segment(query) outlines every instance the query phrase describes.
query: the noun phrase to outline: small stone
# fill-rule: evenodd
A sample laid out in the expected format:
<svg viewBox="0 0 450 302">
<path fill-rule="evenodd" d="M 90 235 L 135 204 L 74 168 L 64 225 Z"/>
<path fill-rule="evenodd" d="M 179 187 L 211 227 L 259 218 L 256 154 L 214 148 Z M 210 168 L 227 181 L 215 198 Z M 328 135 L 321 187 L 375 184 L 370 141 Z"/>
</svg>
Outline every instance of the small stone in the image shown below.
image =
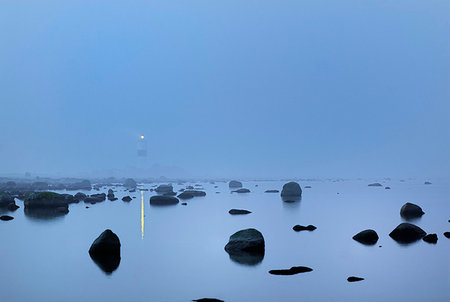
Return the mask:
<svg viewBox="0 0 450 302">
<path fill-rule="evenodd" d="M 302 266 L 298 266 L 296 267 L 292 267 L 289 269 L 270 270 L 269 273 L 275 275 L 291 275 L 308 272 L 311 272 L 312 270 L 311 268 Z"/>
<path fill-rule="evenodd" d="M 297 232 L 306 230 L 308 231 L 312 231 L 316 229 L 316 227 L 312 225 L 305 226 L 299 225 L 295 225 L 293 228 L 293 230 Z"/>
<path fill-rule="evenodd" d="M 0 217 L 0 220 L 5 221 L 9 221 L 14 219 L 14 217 L 8 215 L 4 215 Z"/>
<path fill-rule="evenodd" d="M 364 280 L 364 278 L 352 276 L 351 276 L 347 278 L 347 281 L 350 282 L 355 282 Z"/>
<path fill-rule="evenodd" d="M 421 239 L 425 241 L 425 242 L 430 243 L 436 244 L 438 240 L 437 234 L 433 233 L 435 234 L 428 234 Z"/>
</svg>

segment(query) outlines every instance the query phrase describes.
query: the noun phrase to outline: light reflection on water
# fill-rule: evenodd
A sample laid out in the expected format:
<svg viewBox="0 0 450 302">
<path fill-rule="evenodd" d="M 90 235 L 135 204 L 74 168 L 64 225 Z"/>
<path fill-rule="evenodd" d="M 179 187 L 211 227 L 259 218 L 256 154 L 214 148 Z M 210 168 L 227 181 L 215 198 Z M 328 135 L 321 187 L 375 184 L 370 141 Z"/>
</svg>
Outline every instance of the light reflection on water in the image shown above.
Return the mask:
<svg viewBox="0 0 450 302">
<path fill-rule="evenodd" d="M 140 191 L 141 195 L 141 238 L 143 241 L 144 235 L 144 195 L 142 190 Z"/>
</svg>

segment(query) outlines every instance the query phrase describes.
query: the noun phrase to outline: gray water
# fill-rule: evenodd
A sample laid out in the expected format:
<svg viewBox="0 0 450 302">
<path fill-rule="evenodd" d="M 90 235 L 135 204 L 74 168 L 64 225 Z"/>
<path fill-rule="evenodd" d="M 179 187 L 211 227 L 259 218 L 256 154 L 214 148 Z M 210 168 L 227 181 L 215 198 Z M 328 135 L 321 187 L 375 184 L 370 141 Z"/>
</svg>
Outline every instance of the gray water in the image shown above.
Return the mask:
<svg viewBox="0 0 450 302">
<path fill-rule="evenodd" d="M 249 188 L 252 193 L 242 194 L 231 193 L 226 183 L 201 183 L 208 196 L 187 200 L 188 206 L 179 205 L 163 207 L 150 206 L 149 199 L 154 193 L 147 191 L 133 193 L 123 192 L 121 187 L 117 187 L 116 195 L 119 199 L 86 206 L 83 202 L 70 205 L 68 215 L 51 218 L 30 217 L 24 214 L 22 201 L 17 202 L 21 208 L 11 214 L 15 219 L 8 222 L 0 221 L 0 290 L 2 301 L 189 301 L 196 298 L 213 297 L 229 301 L 450 301 L 450 240 L 442 235 L 444 231 L 450 231 L 449 183 L 433 181 L 433 185 L 423 185 L 423 180 L 396 181 L 385 181 L 392 189 L 387 191 L 382 187 L 367 187 L 368 181 L 320 181 L 300 182 L 301 186 L 312 185 L 312 189 L 303 189 L 302 201 L 294 203 L 284 203 L 278 194 L 263 193 L 268 189 L 281 189 L 284 182 L 244 182 L 244 187 Z M 223 249 L 230 235 L 239 230 L 251 227 L 260 230 L 265 237 L 266 247 L 264 260 L 256 265 L 245 265 L 232 261 Z M 415 223 L 429 233 L 437 233 L 439 240 L 435 246 L 421 241 L 408 245 L 400 245 L 387 236 L 402 220 L 399 214 L 400 207 L 406 202 L 420 204 L 426 214 Z M 90 258 L 88 250 L 94 239 L 108 227 L 118 235 L 122 244 L 120 266 L 111 274 L 106 274 Z M 376 246 L 364 246 L 351 239 L 353 235 L 367 228 L 376 229 L 380 238 Z M 272 269 L 289 268 L 293 266 L 307 266 L 313 268 L 312 272 L 289 276 L 274 276 L 267 272 Z M 291 228 L 297 224 L 318 226 L 314 232 L 294 232 Z M 254 213 L 234 217 L 227 212 L 232 208 L 247 209 Z M 348 283 L 346 278 L 353 275 L 365 278 L 362 282 Z M 121 202 L 124 195 L 136 196 L 130 203 Z M 174 191 L 191 184 L 187 183 L 182 186 L 174 184 Z"/>
</svg>

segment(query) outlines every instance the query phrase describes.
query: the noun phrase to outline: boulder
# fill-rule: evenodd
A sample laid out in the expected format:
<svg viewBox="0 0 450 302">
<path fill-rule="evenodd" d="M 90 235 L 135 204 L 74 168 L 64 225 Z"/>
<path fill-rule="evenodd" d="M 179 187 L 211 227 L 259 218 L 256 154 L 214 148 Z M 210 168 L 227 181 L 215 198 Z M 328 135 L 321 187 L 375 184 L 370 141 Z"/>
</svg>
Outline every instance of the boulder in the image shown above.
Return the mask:
<svg viewBox="0 0 450 302">
<path fill-rule="evenodd" d="M 24 205 L 25 209 L 57 209 L 55 208 L 61 209 L 65 209 L 68 213 L 68 204 L 67 197 L 64 195 L 52 192 L 35 192 L 30 194 L 26 197 L 24 201 Z"/>
<path fill-rule="evenodd" d="M 198 190 L 185 190 L 184 193 L 190 194 L 194 196 L 195 197 L 199 197 L 206 196 L 206 192 Z"/>
<path fill-rule="evenodd" d="M 392 189 L 388 186 L 386 186 L 385 189 Z"/>
<path fill-rule="evenodd" d="M 422 240 L 428 243 L 431 243 L 436 244 L 438 240 L 437 234 L 428 234 L 422 238 Z"/>
<path fill-rule="evenodd" d="M 0 191 L 0 208 L 2 207 L 6 207 L 10 204 L 12 203 L 16 204 L 15 203 L 14 197 L 10 194 L 11 193 L 5 192 Z"/>
<path fill-rule="evenodd" d="M 173 192 L 168 192 L 161 194 L 164 196 L 176 196 L 177 193 L 172 191 Z"/>
<path fill-rule="evenodd" d="M 233 180 L 229 182 L 229 188 L 240 188 L 242 187 L 242 183 L 238 181 L 234 180 Z"/>
<path fill-rule="evenodd" d="M 251 212 L 251 211 L 240 209 L 231 209 L 229 212 L 229 214 L 234 215 L 241 215 L 250 214 Z"/>
<path fill-rule="evenodd" d="M 422 238 L 426 235 L 426 232 L 419 227 L 415 225 L 408 223 L 402 223 L 396 227 L 389 235 L 392 238 L 396 241 L 400 243 L 411 243 L 421 239 Z"/>
<path fill-rule="evenodd" d="M 431 185 L 432 183 L 428 181 L 425 181 L 424 184 L 427 185 Z"/>
<path fill-rule="evenodd" d="M 173 192 L 173 188 L 172 185 L 168 184 L 167 185 L 165 184 L 161 184 L 163 185 L 159 185 L 155 190 L 158 194 L 162 194 L 166 193 Z"/>
<path fill-rule="evenodd" d="M 109 274 L 113 272 L 119 266 L 120 260 L 120 249 L 121 245 L 118 236 L 114 233 L 111 230 L 107 229 L 93 242 L 89 250 L 89 253 L 94 262 L 106 273 Z"/>
<path fill-rule="evenodd" d="M 213 298 L 203 298 L 194 300 L 191 301 L 198 302 L 223 302 L 225 301 Z"/>
<path fill-rule="evenodd" d="M 88 197 L 85 198 L 83 202 L 93 204 L 104 201 L 106 200 L 106 194 L 104 193 L 101 193 L 97 194 L 93 194 Z"/>
<path fill-rule="evenodd" d="M 316 229 L 316 227 L 312 225 L 305 226 L 299 225 L 295 225 L 293 228 L 293 230 L 297 232 L 306 230 L 308 231 L 312 231 Z"/>
<path fill-rule="evenodd" d="M 265 193 L 279 193 L 279 190 L 266 190 Z"/>
<path fill-rule="evenodd" d="M 232 192 L 239 193 L 250 193 L 250 190 L 245 188 L 243 188 L 236 190 L 232 191 Z"/>
<path fill-rule="evenodd" d="M 352 237 L 354 240 L 366 245 L 375 245 L 379 238 L 377 234 L 374 230 L 370 229 L 368 229 L 363 231 L 362 231 Z"/>
<path fill-rule="evenodd" d="M 153 205 L 173 205 L 179 203 L 179 202 L 178 198 L 170 196 L 157 195 L 150 197 L 150 204 Z"/>
<path fill-rule="evenodd" d="M 370 183 L 372 184 L 368 184 L 368 186 L 373 187 L 382 187 L 382 184 L 378 183 Z"/>
<path fill-rule="evenodd" d="M 177 196 L 180 199 L 187 200 L 185 199 L 190 199 L 194 197 L 194 195 L 190 193 L 183 192 Z"/>
<path fill-rule="evenodd" d="M 284 184 L 283 187 L 281 194 L 282 197 L 301 197 L 302 193 L 302 190 L 299 184 L 295 182 L 291 182 Z"/>
<path fill-rule="evenodd" d="M 400 213 L 401 217 L 405 219 L 409 219 L 420 218 L 424 213 L 420 206 L 414 204 L 407 202 L 409 203 L 405 203 L 401 208 Z"/>
<path fill-rule="evenodd" d="M 14 217 L 7 215 L 2 215 L 4 216 L 0 216 L 0 220 L 5 221 L 9 221 L 14 219 Z"/>
<path fill-rule="evenodd" d="M 265 243 L 264 239 L 262 235 L 258 230 L 250 228 L 239 231 L 230 236 L 229 241 L 225 247 L 225 250 L 229 255 L 232 260 L 239 263 L 249 265 L 254 265 L 262 261 L 264 257 L 265 249 Z"/>
<path fill-rule="evenodd" d="M 312 271 L 312 269 L 308 267 L 301 266 L 298 266 L 294 267 L 289 268 L 291 269 L 286 269 L 270 270 L 269 273 L 275 275 L 293 275 L 301 273 L 310 272 Z"/>
<path fill-rule="evenodd" d="M 7 209 L 10 211 L 14 211 L 18 209 L 20 207 L 16 205 L 15 202 L 13 203 L 8 204 Z"/>
<path fill-rule="evenodd" d="M 122 201 L 129 202 L 133 199 L 129 196 L 126 196 L 122 198 Z"/>
<path fill-rule="evenodd" d="M 87 197 L 87 195 L 81 192 L 79 192 L 74 195 L 74 200 L 79 201 L 77 202 L 82 201 Z"/>
<path fill-rule="evenodd" d="M 364 280 L 364 278 L 352 276 L 351 276 L 347 278 L 347 281 L 350 282 L 355 282 Z"/>
<path fill-rule="evenodd" d="M 445 232 L 443 233 L 446 238 L 450 238 L 450 232 Z"/>
</svg>

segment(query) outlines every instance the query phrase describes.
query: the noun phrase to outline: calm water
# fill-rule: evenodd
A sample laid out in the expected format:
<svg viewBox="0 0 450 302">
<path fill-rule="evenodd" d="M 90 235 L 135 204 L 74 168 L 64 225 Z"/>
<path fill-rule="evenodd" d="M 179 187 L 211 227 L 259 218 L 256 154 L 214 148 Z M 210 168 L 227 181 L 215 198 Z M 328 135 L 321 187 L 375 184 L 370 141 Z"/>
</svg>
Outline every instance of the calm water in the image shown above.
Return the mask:
<svg viewBox="0 0 450 302">
<path fill-rule="evenodd" d="M 202 184 L 208 196 L 190 199 L 187 206 L 154 207 L 149 205 L 150 192 L 125 193 L 119 186 L 116 193 L 117 201 L 107 201 L 86 207 L 84 203 L 70 205 L 70 213 L 65 216 L 45 219 L 24 215 L 22 201 L 17 202 L 22 207 L 12 214 L 16 219 L 8 222 L 0 221 L 0 234 L 2 241 L 0 248 L 0 290 L 3 301 L 185 301 L 203 297 L 214 297 L 230 301 L 450 301 L 450 241 L 441 234 L 450 230 L 450 185 L 446 182 L 424 185 L 422 181 L 391 181 L 382 183 L 391 186 L 391 190 L 366 185 L 371 181 L 350 181 L 340 182 L 322 181 L 300 182 L 301 186 L 312 185 L 312 189 L 304 189 L 301 202 L 290 204 L 281 202 L 279 194 L 263 193 L 268 189 L 281 189 L 284 182 L 243 182 L 252 192 L 248 194 L 231 194 L 226 183 Z M 266 252 L 263 261 L 255 266 L 243 265 L 232 261 L 223 249 L 230 235 L 239 230 L 251 227 L 258 228 L 266 239 Z M 416 223 L 427 232 L 439 234 L 436 246 L 422 241 L 406 246 L 399 245 L 387 235 L 402 221 L 399 214 L 400 207 L 407 201 L 419 204 L 426 214 Z M 120 266 L 110 275 L 105 274 L 89 257 L 88 250 L 94 239 L 106 228 L 113 230 L 122 242 Z M 353 235 L 366 228 L 374 228 L 381 238 L 375 246 L 364 246 L 352 240 Z M 313 268 L 313 272 L 290 276 L 274 276 L 267 273 L 271 269 L 288 268 L 292 266 L 307 266 Z M 292 227 L 297 224 L 318 226 L 314 232 L 293 232 Z M 233 217 L 227 213 L 232 208 L 248 209 L 254 213 Z M 345 278 L 352 275 L 364 277 L 362 282 L 348 283 Z M 130 203 L 121 202 L 121 198 L 126 195 L 136 196 Z M 174 185 L 174 191 L 183 187 L 187 185 Z"/>
</svg>

